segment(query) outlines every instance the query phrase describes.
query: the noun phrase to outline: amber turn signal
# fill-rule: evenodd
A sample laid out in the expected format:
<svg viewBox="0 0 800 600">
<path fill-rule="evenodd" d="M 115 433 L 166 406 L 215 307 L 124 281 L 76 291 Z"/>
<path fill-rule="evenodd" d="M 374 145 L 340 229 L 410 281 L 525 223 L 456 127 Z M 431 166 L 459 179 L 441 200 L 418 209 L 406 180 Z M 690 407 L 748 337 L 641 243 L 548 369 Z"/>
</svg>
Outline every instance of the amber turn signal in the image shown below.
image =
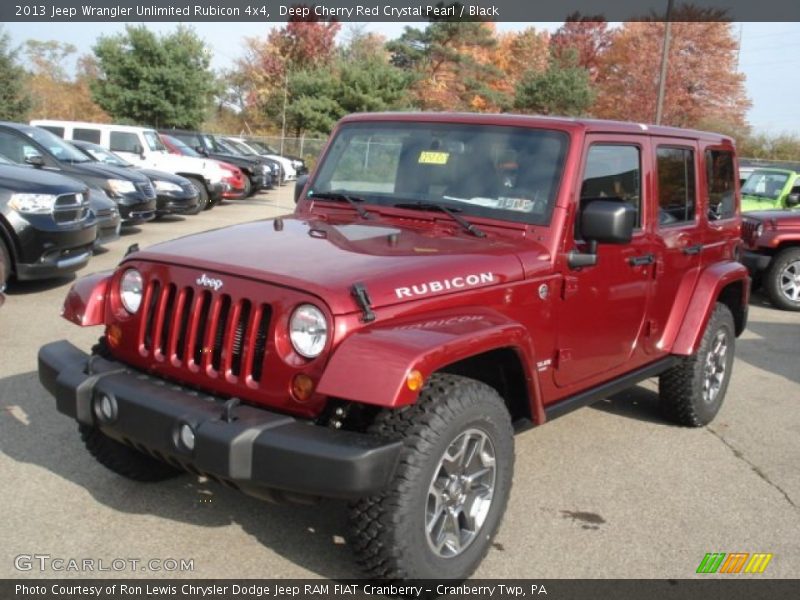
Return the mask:
<svg viewBox="0 0 800 600">
<path fill-rule="evenodd" d="M 302 374 L 298 374 L 293 377 L 291 388 L 291 392 L 295 399 L 301 402 L 306 402 L 311 396 L 314 389 L 314 382 L 308 375 Z"/>
<path fill-rule="evenodd" d="M 110 346 L 115 348 L 119 346 L 122 340 L 122 330 L 117 324 L 113 324 L 108 327 L 106 334 L 107 340 Z"/>
<path fill-rule="evenodd" d="M 424 381 L 422 373 L 414 368 L 407 376 L 406 383 L 409 390 L 416 392 L 422 388 Z"/>
</svg>

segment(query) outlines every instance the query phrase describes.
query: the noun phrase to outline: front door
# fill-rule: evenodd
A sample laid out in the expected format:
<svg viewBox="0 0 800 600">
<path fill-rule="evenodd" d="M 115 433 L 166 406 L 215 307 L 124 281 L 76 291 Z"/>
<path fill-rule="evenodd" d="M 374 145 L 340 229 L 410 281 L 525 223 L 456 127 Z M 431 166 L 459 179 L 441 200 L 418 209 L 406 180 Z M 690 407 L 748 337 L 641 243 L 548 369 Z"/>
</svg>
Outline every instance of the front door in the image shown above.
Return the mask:
<svg viewBox="0 0 800 600">
<path fill-rule="evenodd" d="M 628 362 L 637 350 L 642 332 L 653 278 L 654 260 L 647 224 L 647 207 L 643 201 L 643 181 L 647 181 L 648 161 L 643 159 L 646 140 L 621 135 L 599 139 L 588 136 L 579 190 L 578 207 L 598 198 L 615 199 L 630 205 L 636 213 L 636 228 L 631 242 L 626 244 L 598 244 L 596 265 L 575 270 L 566 269 L 558 318 L 558 345 L 556 358 L 555 383 L 562 388 L 594 377 L 599 380 L 613 378 L 613 370 Z M 574 238 L 573 247 L 586 251 L 587 245 L 576 230 L 566 235 Z"/>
</svg>

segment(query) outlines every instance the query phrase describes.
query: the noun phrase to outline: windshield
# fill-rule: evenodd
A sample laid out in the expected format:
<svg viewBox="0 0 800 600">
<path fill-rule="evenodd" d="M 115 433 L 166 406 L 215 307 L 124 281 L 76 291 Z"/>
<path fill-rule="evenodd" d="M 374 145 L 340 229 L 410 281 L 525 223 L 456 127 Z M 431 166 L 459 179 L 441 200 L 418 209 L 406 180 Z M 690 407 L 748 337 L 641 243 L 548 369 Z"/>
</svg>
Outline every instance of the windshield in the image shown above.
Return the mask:
<svg viewBox="0 0 800 600">
<path fill-rule="evenodd" d="M 43 146 L 54 156 L 59 160 L 74 163 L 89 162 L 91 159 L 86 156 L 74 147 L 70 145 L 54 134 L 46 130 L 34 127 L 30 127 L 24 131 L 28 136 L 36 141 Z"/>
<path fill-rule="evenodd" d="M 211 152 L 220 153 L 231 153 L 231 149 L 222 143 L 222 141 L 209 135 L 202 135 L 203 139 L 205 143 L 206 148 L 210 149 Z"/>
<path fill-rule="evenodd" d="M 568 142 L 567 134 L 552 130 L 512 127 L 442 123 L 351 123 L 340 129 L 307 194 L 341 193 L 362 198 L 367 202 L 388 205 L 413 202 L 441 204 L 465 214 L 538 224 L 548 223 L 558 189 Z"/>
<path fill-rule="evenodd" d="M 780 195 L 789 177 L 789 173 L 773 171 L 760 171 L 756 170 L 750 175 L 741 189 L 741 193 L 747 195 L 768 198 L 778 198 Z"/>
<path fill-rule="evenodd" d="M 163 136 L 171 145 L 177 149 L 179 153 L 186 156 L 195 157 L 203 157 L 201 155 L 185 143 L 181 139 L 171 136 Z"/>
<path fill-rule="evenodd" d="M 95 160 L 110 165 L 122 167 L 131 167 L 133 165 L 112 152 L 98 145 L 85 145 L 83 146 L 78 146 L 79 150 L 80 150 Z"/>
<path fill-rule="evenodd" d="M 238 141 L 229 139 L 225 139 L 224 143 L 230 146 L 234 149 L 239 153 L 245 155 L 255 155 L 256 153 L 250 148 L 246 145 Z"/>
<path fill-rule="evenodd" d="M 166 148 L 159 138 L 157 133 L 154 131 L 147 130 L 143 132 L 143 134 L 146 142 L 150 150 L 156 152 L 167 152 Z"/>
<path fill-rule="evenodd" d="M 278 156 L 279 152 L 266 143 L 258 140 L 249 140 L 248 143 L 251 146 L 261 150 L 269 154 L 274 154 Z"/>
<path fill-rule="evenodd" d="M 11 161 L 7 159 L 2 155 L 0 155 L 0 164 L 7 165 L 12 165 L 15 164 Z"/>
</svg>

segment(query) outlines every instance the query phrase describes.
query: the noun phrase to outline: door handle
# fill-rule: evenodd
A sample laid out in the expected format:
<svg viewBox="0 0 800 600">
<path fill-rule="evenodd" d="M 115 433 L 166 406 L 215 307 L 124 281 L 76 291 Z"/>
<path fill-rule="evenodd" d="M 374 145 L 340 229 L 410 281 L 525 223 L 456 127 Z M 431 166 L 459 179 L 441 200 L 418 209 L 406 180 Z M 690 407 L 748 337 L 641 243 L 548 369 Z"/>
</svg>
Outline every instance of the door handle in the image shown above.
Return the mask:
<svg viewBox="0 0 800 600">
<path fill-rule="evenodd" d="M 695 245 L 689 246 L 682 248 L 682 252 L 687 255 L 695 255 L 701 252 L 703 248 L 703 244 L 697 244 Z"/>
<path fill-rule="evenodd" d="M 639 256 L 629 258 L 629 264 L 632 266 L 641 266 L 653 264 L 655 261 L 655 254 L 650 253 Z"/>
</svg>

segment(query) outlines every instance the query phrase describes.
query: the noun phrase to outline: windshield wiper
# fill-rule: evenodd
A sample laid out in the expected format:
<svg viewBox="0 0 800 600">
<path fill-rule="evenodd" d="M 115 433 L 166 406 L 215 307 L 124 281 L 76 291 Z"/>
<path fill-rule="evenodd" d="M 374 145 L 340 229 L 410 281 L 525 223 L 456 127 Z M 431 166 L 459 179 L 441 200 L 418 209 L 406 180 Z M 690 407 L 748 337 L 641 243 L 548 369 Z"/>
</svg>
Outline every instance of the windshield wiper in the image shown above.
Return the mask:
<svg viewBox="0 0 800 600">
<path fill-rule="evenodd" d="M 361 218 L 365 219 L 369 219 L 369 213 L 361 205 L 364 201 L 364 199 L 360 197 L 337 192 L 312 192 L 308 195 L 312 200 L 316 198 L 335 201 L 344 201 L 350 204 L 354 208 Z"/>
<path fill-rule="evenodd" d="M 430 202 L 416 201 L 418 202 L 402 202 L 394 204 L 395 207 L 419 210 L 433 210 L 445 213 L 467 231 L 476 237 L 482 238 L 486 237 L 486 233 L 459 215 L 460 209 L 448 207 L 442 204 Z"/>
</svg>

